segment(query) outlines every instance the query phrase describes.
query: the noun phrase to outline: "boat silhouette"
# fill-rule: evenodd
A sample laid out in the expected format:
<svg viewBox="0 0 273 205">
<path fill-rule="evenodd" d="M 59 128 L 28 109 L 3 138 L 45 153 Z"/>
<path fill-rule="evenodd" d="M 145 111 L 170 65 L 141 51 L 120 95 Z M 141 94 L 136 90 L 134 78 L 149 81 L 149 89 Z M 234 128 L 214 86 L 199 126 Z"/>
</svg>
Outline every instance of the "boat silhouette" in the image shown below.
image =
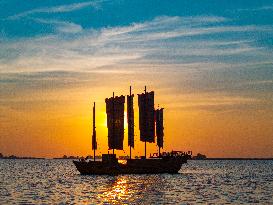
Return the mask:
<svg viewBox="0 0 273 205">
<path fill-rule="evenodd" d="M 111 148 L 114 153 L 102 154 L 102 161 L 95 161 L 95 152 L 97 149 L 97 145 L 95 119 L 95 101 L 93 108 L 93 124 L 92 147 L 94 154 L 93 161 L 87 161 L 83 159 L 73 161 L 77 169 L 81 174 L 100 175 L 132 174 L 139 174 L 176 173 L 181 169 L 182 164 L 187 163 L 187 160 L 191 158 L 191 151 L 187 152 L 178 151 L 166 152 L 161 153 L 160 150 L 163 146 L 164 129 L 163 122 L 163 108 L 154 109 L 154 91 L 147 92 L 145 87 L 144 93 L 138 94 L 139 118 L 140 141 L 145 142 L 145 154 L 137 159 L 132 159 L 131 154 L 131 148 L 134 148 L 134 113 L 133 100 L 134 96 L 131 92 L 131 85 L 130 88 L 130 95 L 127 95 L 127 109 L 128 131 L 128 145 L 130 148 L 130 158 L 126 160 L 126 163 L 120 163 L 115 153 L 115 149 L 119 150 L 123 150 L 124 132 L 124 110 L 125 96 L 115 96 L 113 92 L 113 97 L 105 99 L 106 105 L 108 136 L 108 146 L 110 150 Z M 146 142 L 155 143 L 155 135 L 157 139 L 158 153 L 155 153 L 148 158 L 146 156 Z"/>
</svg>

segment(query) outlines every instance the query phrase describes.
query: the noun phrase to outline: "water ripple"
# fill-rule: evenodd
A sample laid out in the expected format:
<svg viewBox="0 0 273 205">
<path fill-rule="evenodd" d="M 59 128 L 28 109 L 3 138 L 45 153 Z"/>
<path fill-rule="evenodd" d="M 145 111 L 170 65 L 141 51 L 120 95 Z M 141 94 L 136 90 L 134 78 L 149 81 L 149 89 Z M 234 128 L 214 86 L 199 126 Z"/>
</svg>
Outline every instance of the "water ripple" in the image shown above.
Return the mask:
<svg viewBox="0 0 273 205">
<path fill-rule="evenodd" d="M 46 204 L 50 203 L 57 204 L 163 204 L 189 204 L 204 203 L 231 204 L 248 203 L 273 204 L 272 190 L 273 186 L 273 161 L 191 161 L 182 167 L 179 174 L 139 175 L 97 176 L 83 176 L 79 174 L 70 160 L 5 160 L 0 160 L 0 204 Z"/>
</svg>

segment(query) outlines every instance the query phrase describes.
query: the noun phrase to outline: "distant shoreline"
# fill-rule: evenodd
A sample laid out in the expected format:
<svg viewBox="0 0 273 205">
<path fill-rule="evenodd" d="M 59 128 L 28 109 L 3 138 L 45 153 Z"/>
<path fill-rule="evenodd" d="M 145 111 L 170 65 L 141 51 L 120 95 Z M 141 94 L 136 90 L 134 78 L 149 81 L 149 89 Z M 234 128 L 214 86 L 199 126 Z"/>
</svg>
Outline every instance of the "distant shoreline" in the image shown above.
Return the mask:
<svg viewBox="0 0 273 205">
<path fill-rule="evenodd" d="M 46 159 L 48 158 L 43 158 L 29 157 L 2 157 L 4 158 L 0 158 L 0 160 L 5 159 L 10 159 L 12 160 L 17 159 L 21 159 L 19 160 L 24 159 Z"/>
<path fill-rule="evenodd" d="M 273 158 L 207 158 L 203 159 L 189 159 L 192 160 L 198 160 L 196 161 L 201 160 L 273 160 Z"/>
<path fill-rule="evenodd" d="M 273 160 L 273 158 L 208 158 L 204 159 L 188 159 L 194 161 L 212 160 L 243 160 L 241 161 L 246 160 L 266 160 L 268 161 Z M 13 158 L 6 157 L 4 158 L 0 158 L 0 160 L 5 159 L 3 160 L 8 159 L 17 159 L 21 160 L 30 159 L 34 159 L 51 160 L 76 160 L 80 158 L 41 158 L 29 157 Z"/>
</svg>

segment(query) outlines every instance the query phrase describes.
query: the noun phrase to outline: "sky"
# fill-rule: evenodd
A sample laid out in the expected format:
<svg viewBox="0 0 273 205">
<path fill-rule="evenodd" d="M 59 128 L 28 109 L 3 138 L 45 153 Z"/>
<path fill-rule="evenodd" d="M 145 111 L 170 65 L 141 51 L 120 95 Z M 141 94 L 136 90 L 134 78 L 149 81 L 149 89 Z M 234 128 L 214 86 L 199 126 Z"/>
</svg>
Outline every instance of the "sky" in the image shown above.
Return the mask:
<svg viewBox="0 0 273 205">
<path fill-rule="evenodd" d="M 106 127 L 105 98 L 111 97 L 113 91 L 117 95 L 128 95 L 130 84 L 134 94 L 143 92 L 145 84 L 148 91 L 155 90 L 155 107 L 164 107 L 165 128 L 164 151 L 177 150 L 192 150 L 193 154 L 202 153 L 210 157 L 273 157 L 273 0 L 240 0 L 236 1 L 218 0 L 95 0 L 90 1 L 76 0 L 0 0 L 0 152 L 6 155 L 14 154 L 20 156 L 51 157 L 66 155 L 85 156 L 93 153 L 91 149 L 92 123 L 92 104 L 96 101 L 97 117 L 98 154 L 107 152 L 107 131 Z M 144 144 L 139 141 L 137 97 L 135 99 L 136 122 L 134 155 L 144 155 Z M 127 139 L 127 130 L 125 128 L 124 151 L 118 151 L 119 156 L 128 154 Z M 148 152 L 157 152 L 156 144 L 147 144 Z"/>
</svg>

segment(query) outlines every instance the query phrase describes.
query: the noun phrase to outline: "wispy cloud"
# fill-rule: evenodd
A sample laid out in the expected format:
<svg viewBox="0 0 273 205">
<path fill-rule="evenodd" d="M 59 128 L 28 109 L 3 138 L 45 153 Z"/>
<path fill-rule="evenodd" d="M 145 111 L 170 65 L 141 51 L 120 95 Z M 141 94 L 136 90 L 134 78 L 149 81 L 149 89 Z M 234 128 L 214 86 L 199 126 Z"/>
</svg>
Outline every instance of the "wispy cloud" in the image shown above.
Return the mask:
<svg viewBox="0 0 273 205">
<path fill-rule="evenodd" d="M 47 19 L 33 19 L 42 24 L 53 24 L 56 28 L 56 35 L 51 35 L 43 37 L 37 37 L 30 39 L 24 39 L 14 42 L 9 42 L 3 43 L 0 52 L 0 72 L 14 72 L 56 70 L 80 70 L 88 71 L 105 66 L 127 64 L 143 63 L 184 64 L 193 63 L 197 61 L 207 62 L 209 58 L 211 62 L 217 63 L 225 63 L 232 55 L 243 59 L 247 56 L 256 55 L 256 63 L 259 59 L 266 60 L 270 59 L 270 55 L 262 47 L 255 44 L 255 39 L 251 38 L 242 38 L 240 34 L 248 32 L 254 35 L 258 32 L 272 32 L 272 27 L 250 25 L 242 26 L 229 26 L 217 25 L 221 22 L 230 21 L 225 18 L 213 16 L 181 17 L 172 17 L 165 16 L 155 18 L 154 20 L 141 23 L 135 23 L 129 26 L 104 28 L 97 30 L 83 30 L 81 26 L 74 23 Z M 216 39 L 206 38 L 209 36 L 220 33 L 227 36 Z M 67 37 L 63 36 L 63 32 L 69 34 Z M 239 64 L 244 62 L 236 61 Z M 206 56 L 207 60 L 203 59 Z"/>
<path fill-rule="evenodd" d="M 93 7 L 97 7 L 101 1 L 87 1 L 89 2 L 73 3 L 75 4 L 62 5 L 50 7 L 47 7 L 39 8 L 27 11 L 10 16 L 6 19 L 10 20 L 14 20 L 19 18 L 28 16 L 33 14 L 40 13 L 60 13 L 69 12 L 81 9 L 92 6 Z"/>
<path fill-rule="evenodd" d="M 267 5 L 269 6 L 264 6 L 256 8 L 250 8 L 238 9 L 238 11 L 269 11 L 273 10 L 273 5 Z"/>
<path fill-rule="evenodd" d="M 166 127 L 174 128 L 177 132 L 168 135 L 185 136 L 190 142 L 197 138 L 201 146 L 209 139 L 219 142 L 219 137 L 229 143 L 242 145 L 242 150 L 255 150 L 255 141 L 266 142 L 272 135 L 272 117 L 273 97 L 272 93 L 273 65 L 272 38 L 273 30 L 271 17 L 272 5 L 266 5 L 262 2 L 251 4 L 233 3 L 232 5 L 219 3 L 217 0 L 194 3 L 190 1 L 155 1 L 151 1 L 66 0 L 45 2 L 36 1 L 31 4 L 13 4 L 19 0 L 0 1 L 1 6 L 0 33 L 0 128 L 4 137 L 2 141 L 9 140 L 11 149 L 21 147 L 16 145 L 18 136 L 29 139 L 32 143 L 22 143 L 35 146 L 35 141 L 46 142 L 70 134 L 72 141 L 77 138 L 79 132 L 84 131 L 83 127 L 90 122 L 90 102 L 96 101 L 100 113 L 105 109 L 104 98 L 114 91 L 116 95 L 128 93 L 128 85 L 132 85 L 134 94 L 141 92 L 144 85 L 156 91 L 156 102 L 166 109 Z M 46 144 L 42 146 L 47 151 L 51 149 Z M 35 148 L 23 146 L 27 151 Z M 267 156 L 272 152 L 269 145 Z M 246 9 L 240 13 L 239 7 Z M 222 147 L 218 153 L 224 153 Z M 158 3 L 155 10 L 154 3 Z M 232 149 L 225 149 L 227 153 Z M 244 142 L 253 142 L 251 145 Z"/>
<path fill-rule="evenodd" d="M 188 110 L 193 109 L 197 109 L 209 111 L 221 111 L 221 112 L 232 109 L 233 110 L 241 109 L 244 106 L 250 106 L 248 107 L 254 106 L 262 102 L 261 101 L 261 100 L 254 98 L 247 97 L 233 96 L 224 96 L 221 94 L 214 93 L 213 97 L 209 94 L 203 93 L 205 94 L 201 94 L 202 97 L 191 94 L 186 95 L 176 96 L 176 100 L 173 100 L 169 99 L 170 101 L 168 104 L 171 109 L 183 109 Z M 191 101 L 185 101 L 185 99 L 191 99 Z M 179 103 L 181 101 L 185 102 L 183 104 Z"/>
<path fill-rule="evenodd" d="M 34 18 L 33 20 L 39 23 L 45 24 L 49 24 L 55 26 L 56 28 L 56 32 L 65 33 L 77 33 L 82 31 L 83 30 L 81 26 L 81 25 L 70 22 L 62 21 L 47 19 L 42 19 Z"/>
<path fill-rule="evenodd" d="M 52 24 L 55 28 L 55 34 L 27 39 L 3 42 L 0 51 L 0 84 L 3 96 L 9 95 L 10 88 L 15 86 L 17 90 L 39 89 L 62 88 L 93 85 L 102 86 L 108 82 L 125 83 L 130 83 L 127 78 L 134 76 L 139 76 L 138 83 L 149 82 L 153 83 L 154 79 L 160 80 L 161 86 L 166 88 L 171 87 L 173 92 L 178 88 L 183 88 L 183 93 L 224 93 L 218 99 L 191 103 L 182 108 L 204 109 L 213 111 L 234 109 L 237 105 L 238 109 L 245 105 L 251 108 L 255 104 L 263 104 L 259 101 L 255 101 L 259 97 L 251 97 L 256 89 L 263 89 L 266 93 L 270 88 L 270 74 L 267 68 L 273 65 L 272 54 L 263 46 L 258 43 L 259 33 L 272 33 L 273 28 L 268 26 L 245 25 L 241 26 L 231 26 L 227 23 L 233 20 L 217 16 L 175 17 L 162 16 L 146 22 L 134 23 L 128 26 L 121 26 L 96 29 L 84 29 L 75 23 L 49 19 L 41 19 L 33 18 L 32 20 L 42 24 Z M 228 93 L 232 93 L 233 97 L 224 98 Z M 267 76 L 260 79 L 259 76 L 264 76 L 266 71 Z M 172 108 L 170 101 L 165 103 Z M 240 96 L 243 89 L 245 96 Z M 248 84 L 250 78 L 253 84 Z M 265 95 L 266 99 L 271 98 Z"/>
</svg>

